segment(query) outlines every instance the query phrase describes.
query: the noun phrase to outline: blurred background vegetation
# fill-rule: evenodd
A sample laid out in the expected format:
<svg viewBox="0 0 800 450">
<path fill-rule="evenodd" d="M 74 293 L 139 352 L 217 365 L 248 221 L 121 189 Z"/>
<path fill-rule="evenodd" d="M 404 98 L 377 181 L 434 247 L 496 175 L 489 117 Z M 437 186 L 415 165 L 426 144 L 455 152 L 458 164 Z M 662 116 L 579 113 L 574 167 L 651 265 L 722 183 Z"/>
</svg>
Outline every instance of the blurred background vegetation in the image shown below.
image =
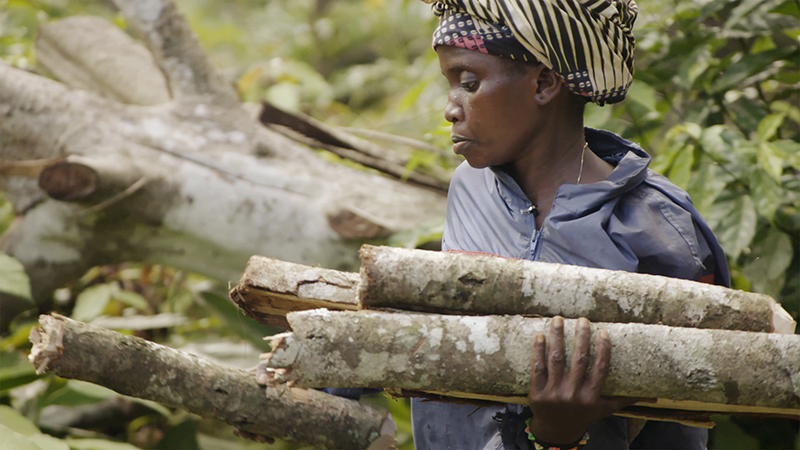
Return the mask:
<svg viewBox="0 0 800 450">
<path fill-rule="evenodd" d="M 640 144 L 655 157 L 652 167 L 686 190 L 712 226 L 727 253 L 735 288 L 772 294 L 797 320 L 800 307 L 800 32 L 800 0 L 653 0 L 640 3 L 641 13 L 636 26 L 637 48 L 636 78 L 626 103 L 601 108 L 590 105 L 585 118 L 588 126 L 608 129 Z M 247 102 L 268 101 L 284 109 L 303 112 L 328 123 L 404 135 L 449 148 L 449 128 L 442 115 L 447 93 L 429 37 L 435 23 L 428 6 L 416 0 L 177 0 L 211 58 Z M 0 442 L 0 448 L 39 449 L 241 449 L 265 447 L 233 437 L 230 427 L 148 402 L 125 398 L 98 386 L 36 375 L 25 357 L 31 348 L 26 336 L 36 321 L 36 311 L 19 316 L 0 344 Z M 93 321 L 173 347 L 186 349 L 243 368 L 254 364 L 264 345 L 260 338 L 272 332 L 240 315 L 225 298 L 225 281 L 209 280 L 168 267 L 131 263 L 97 268 L 55 293 L 56 310 L 79 320 Z M 102 0 L 0 0 L 0 57 L 13 66 L 47 75 L 36 63 L 34 44 L 38 25 L 79 13 L 103 16 L 125 29 L 125 20 Z M 713 449 L 800 448 L 797 420 L 719 416 L 708 446 Z M 19 263 L 0 254 L 0 289 L 23 296 L 30 291 Z M 390 408 L 398 422 L 400 447 L 412 449 L 407 401 L 378 396 L 367 400 Z M 387 243 L 414 247 L 437 237 L 442 223 L 392 236 Z M 453 160 L 420 151 L 409 166 L 439 165 L 452 170 Z M 15 213 L 0 194 L 0 234 L 7 228 Z M 293 448 L 280 441 L 270 448 Z"/>
</svg>

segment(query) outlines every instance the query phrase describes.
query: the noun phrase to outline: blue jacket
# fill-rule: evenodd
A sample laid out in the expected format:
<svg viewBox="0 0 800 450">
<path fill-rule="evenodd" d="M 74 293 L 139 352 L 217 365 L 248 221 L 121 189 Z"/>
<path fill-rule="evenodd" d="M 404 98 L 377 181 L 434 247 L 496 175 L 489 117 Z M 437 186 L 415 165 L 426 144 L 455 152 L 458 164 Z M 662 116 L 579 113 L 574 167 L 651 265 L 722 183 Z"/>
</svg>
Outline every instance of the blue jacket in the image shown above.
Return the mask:
<svg viewBox="0 0 800 450">
<path fill-rule="evenodd" d="M 693 206 L 688 194 L 648 168 L 650 157 L 639 147 L 609 132 L 586 129 L 586 139 L 592 151 L 616 167 L 605 181 L 588 185 L 562 184 L 540 230 L 536 230 L 534 217 L 526 211 L 532 206 L 520 188 L 508 174 L 496 168 L 475 169 L 464 163 L 456 169 L 449 191 L 446 222 L 442 244 L 443 250 L 460 250 L 493 253 L 501 256 L 557 263 L 652 274 L 730 285 L 729 273 L 723 251 L 706 223 Z M 501 449 L 530 448 L 523 430 L 531 411 L 518 405 L 487 407 L 448 404 L 412 399 L 412 420 L 416 450 L 441 449 Z M 631 444 L 630 448 L 701 449 L 706 447 L 707 431 L 666 422 L 649 421 Z M 630 434 L 628 419 L 611 416 L 589 427 L 590 439 L 585 448 L 629 448 Z"/>
</svg>

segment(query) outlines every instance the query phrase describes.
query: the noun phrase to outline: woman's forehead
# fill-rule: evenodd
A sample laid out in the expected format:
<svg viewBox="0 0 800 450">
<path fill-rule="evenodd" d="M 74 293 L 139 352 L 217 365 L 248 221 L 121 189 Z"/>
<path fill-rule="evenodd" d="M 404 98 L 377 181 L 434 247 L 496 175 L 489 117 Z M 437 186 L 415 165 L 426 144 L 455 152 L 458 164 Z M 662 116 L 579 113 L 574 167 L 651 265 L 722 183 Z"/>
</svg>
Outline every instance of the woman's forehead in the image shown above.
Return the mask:
<svg viewBox="0 0 800 450">
<path fill-rule="evenodd" d="M 485 69 L 503 64 L 502 58 L 497 56 L 452 46 L 439 46 L 436 49 L 442 71 L 467 70 L 474 70 Z"/>
</svg>

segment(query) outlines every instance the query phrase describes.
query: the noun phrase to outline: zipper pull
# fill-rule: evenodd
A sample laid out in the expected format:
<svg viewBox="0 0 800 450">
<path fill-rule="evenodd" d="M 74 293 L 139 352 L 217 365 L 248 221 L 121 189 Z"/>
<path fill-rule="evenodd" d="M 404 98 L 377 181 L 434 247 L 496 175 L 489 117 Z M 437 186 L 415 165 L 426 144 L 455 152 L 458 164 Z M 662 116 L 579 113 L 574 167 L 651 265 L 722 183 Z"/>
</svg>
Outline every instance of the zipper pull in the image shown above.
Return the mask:
<svg viewBox="0 0 800 450">
<path fill-rule="evenodd" d="M 533 215 L 534 217 L 538 217 L 539 213 L 538 206 L 534 204 L 533 204 L 528 208 L 519 210 L 520 214 L 525 215 Z"/>
</svg>

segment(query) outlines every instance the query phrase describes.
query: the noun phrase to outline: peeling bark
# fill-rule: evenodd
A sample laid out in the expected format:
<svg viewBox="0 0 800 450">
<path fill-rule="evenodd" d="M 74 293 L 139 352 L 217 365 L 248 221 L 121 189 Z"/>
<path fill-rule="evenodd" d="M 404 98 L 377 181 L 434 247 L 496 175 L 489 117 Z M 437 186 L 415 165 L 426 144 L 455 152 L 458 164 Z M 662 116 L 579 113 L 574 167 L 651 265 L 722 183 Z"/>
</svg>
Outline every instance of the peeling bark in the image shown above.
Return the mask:
<svg viewBox="0 0 800 450">
<path fill-rule="evenodd" d="M 339 312 L 313 310 L 290 313 L 287 317 L 294 332 L 275 337 L 267 362 L 268 366 L 277 369 L 276 381 L 302 387 L 380 387 L 418 391 L 430 394 L 499 402 L 525 404 L 530 381 L 531 350 L 534 334 L 548 332 L 550 319 L 515 316 L 453 316 L 430 314 L 397 314 L 371 311 Z M 637 406 L 720 413 L 779 415 L 800 418 L 800 336 L 634 324 L 594 323 L 593 330 L 606 329 L 613 344 L 609 374 L 603 390 L 604 395 L 657 398 L 658 404 L 641 403 Z M 575 320 L 565 320 L 566 347 L 570 361 Z"/>
<path fill-rule="evenodd" d="M 358 274 L 296 264 L 259 256 L 252 256 L 249 260 L 244 272 L 237 285 L 230 293 L 231 299 L 249 316 L 264 324 L 289 328 L 285 318 L 287 312 L 319 308 L 355 310 L 359 307 L 355 297 L 355 287 L 358 281 Z"/>
<path fill-rule="evenodd" d="M 754 331 L 773 331 L 773 308 L 781 309 L 772 297 L 691 281 L 650 275 L 486 256 L 475 256 L 364 245 L 361 250 L 362 265 L 358 296 L 362 308 L 390 308 L 430 312 L 488 315 L 495 314 L 517 314 L 546 316 L 583 317 L 600 322 L 633 322 L 674 326 Z"/>
<path fill-rule="evenodd" d="M 105 329 L 91 326 L 56 314 L 40 316 L 40 328 L 31 329 L 31 340 L 34 344 L 30 358 L 39 373 L 49 372 L 61 377 L 86 381 L 110 388 L 121 394 L 150 400 L 186 410 L 204 417 L 220 420 L 242 430 L 321 448 L 389 448 L 393 443 L 394 423 L 387 411 L 317 391 L 279 385 L 264 387 L 258 385 L 253 374 L 219 365 L 199 357 Z"/>
</svg>

